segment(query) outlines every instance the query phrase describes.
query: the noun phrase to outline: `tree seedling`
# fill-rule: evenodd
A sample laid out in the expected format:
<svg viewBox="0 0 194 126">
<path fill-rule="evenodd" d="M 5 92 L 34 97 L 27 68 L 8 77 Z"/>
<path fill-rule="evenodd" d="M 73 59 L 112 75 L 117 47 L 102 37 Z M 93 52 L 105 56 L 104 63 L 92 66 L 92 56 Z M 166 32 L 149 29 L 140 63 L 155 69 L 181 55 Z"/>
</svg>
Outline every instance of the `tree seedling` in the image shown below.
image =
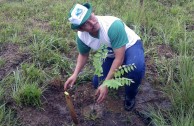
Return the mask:
<svg viewBox="0 0 194 126">
<path fill-rule="evenodd" d="M 109 80 L 105 80 L 103 83 L 104 86 L 105 84 L 108 88 L 117 89 L 122 86 L 126 85 L 130 85 L 130 84 L 135 82 L 131 79 L 126 78 L 125 75 L 125 74 L 129 73 L 129 72 L 134 70 L 136 67 L 134 63 L 132 64 L 126 65 L 122 65 L 116 70 L 115 70 L 113 78 Z M 98 76 L 99 81 L 97 82 L 101 82 L 104 81 L 99 79 L 102 75 L 103 77 L 103 70 L 102 65 L 108 55 L 109 50 L 107 48 L 105 45 L 102 45 L 100 49 L 94 54 L 93 58 L 93 62 L 92 62 L 95 69 L 95 70 L 94 74 Z"/>
</svg>

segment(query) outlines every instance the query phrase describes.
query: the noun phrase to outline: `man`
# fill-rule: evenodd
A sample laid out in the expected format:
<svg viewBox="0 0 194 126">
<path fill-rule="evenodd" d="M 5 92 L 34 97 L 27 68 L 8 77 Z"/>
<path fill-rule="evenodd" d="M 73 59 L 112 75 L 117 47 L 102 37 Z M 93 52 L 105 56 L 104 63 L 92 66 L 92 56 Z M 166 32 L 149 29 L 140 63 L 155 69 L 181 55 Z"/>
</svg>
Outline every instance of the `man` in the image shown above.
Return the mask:
<svg viewBox="0 0 194 126">
<path fill-rule="evenodd" d="M 114 71 L 122 65 L 135 64 L 136 68 L 134 71 L 127 73 L 127 78 L 131 79 L 135 82 L 129 86 L 125 86 L 125 95 L 124 108 L 129 111 L 134 107 L 135 103 L 135 97 L 137 93 L 140 84 L 145 72 L 144 52 L 141 40 L 139 36 L 132 30 L 128 27 L 118 18 L 111 16 L 96 16 L 92 11 L 92 6 L 88 3 L 82 4 L 76 4 L 70 11 L 69 16 L 69 20 L 71 24 L 71 28 L 78 31 L 77 34 L 77 43 L 79 54 L 77 60 L 76 68 L 71 76 L 67 80 L 64 85 L 65 91 L 68 87 L 72 87 L 76 80 L 79 73 L 86 63 L 88 58 L 90 49 L 97 50 L 101 47 L 102 43 L 103 44 L 107 45 L 110 52 L 109 54 L 103 63 L 102 68 L 103 66 L 103 75 L 99 80 L 108 80 L 113 78 Z M 95 74 L 93 80 L 94 87 L 97 88 L 96 94 L 97 98 L 97 103 L 101 103 L 106 97 L 108 92 L 108 88 L 103 85 L 99 85 L 98 78 Z"/>
</svg>

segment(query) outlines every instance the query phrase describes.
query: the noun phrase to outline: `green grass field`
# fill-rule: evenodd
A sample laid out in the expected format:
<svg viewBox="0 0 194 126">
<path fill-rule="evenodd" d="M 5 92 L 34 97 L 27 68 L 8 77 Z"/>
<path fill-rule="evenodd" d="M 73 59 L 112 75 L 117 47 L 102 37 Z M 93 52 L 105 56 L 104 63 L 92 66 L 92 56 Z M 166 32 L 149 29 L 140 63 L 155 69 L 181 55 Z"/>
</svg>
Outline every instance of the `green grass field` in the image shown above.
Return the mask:
<svg viewBox="0 0 194 126">
<path fill-rule="evenodd" d="M 67 17 L 69 10 L 76 2 L 80 3 L 87 2 L 83 0 L 7 0 L 0 0 L 0 74 L 4 72 L 0 79 L 0 126 L 20 125 L 15 112 L 12 108 L 6 106 L 9 101 L 16 102 L 18 106 L 29 105 L 38 107 L 41 105 L 40 98 L 42 93 L 48 86 L 48 82 L 54 78 L 59 78 L 63 75 L 63 82 L 71 74 L 75 66 L 77 55 L 75 37 L 76 33 L 71 29 Z M 153 71 L 147 67 L 146 77 L 146 81 L 150 82 L 154 87 L 159 87 L 166 95 L 169 98 L 172 105 L 170 110 L 163 110 L 157 109 L 153 110 L 151 114 L 152 122 L 157 126 L 194 126 L 194 56 L 194 0 L 104 0 L 89 0 L 93 6 L 96 15 L 112 15 L 120 18 L 142 38 L 145 49 L 145 56 L 152 60 L 150 66 L 155 66 Z M 77 83 L 84 80 L 89 80 L 93 71 L 88 69 L 85 75 L 81 76 Z M 18 55 L 15 57 L 11 57 L 11 54 L 6 55 L 6 51 L 9 46 L 13 48 L 13 53 Z M 11 67 L 7 64 L 11 60 L 15 62 Z"/>
</svg>

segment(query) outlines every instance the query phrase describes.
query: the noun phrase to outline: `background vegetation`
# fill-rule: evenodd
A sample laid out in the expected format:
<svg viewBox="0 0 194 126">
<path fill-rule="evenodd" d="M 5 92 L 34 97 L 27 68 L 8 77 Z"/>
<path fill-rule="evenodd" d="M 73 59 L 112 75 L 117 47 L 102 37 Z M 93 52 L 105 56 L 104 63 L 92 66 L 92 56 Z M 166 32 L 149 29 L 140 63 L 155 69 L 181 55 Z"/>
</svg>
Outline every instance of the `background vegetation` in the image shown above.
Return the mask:
<svg viewBox="0 0 194 126">
<path fill-rule="evenodd" d="M 5 77 L 0 82 L 0 125 L 19 125 L 13 110 L 5 105 L 11 100 L 22 106 L 24 105 L 41 106 L 40 98 L 47 86 L 47 82 L 55 78 L 59 78 L 63 81 L 67 78 L 74 68 L 77 53 L 75 39 L 75 32 L 70 29 L 67 17 L 69 10 L 75 3 L 79 3 L 88 2 L 84 0 L 0 0 L 0 52 L 9 43 L 19 46 L 20 53 L 28 53 L 27 60 L 18 65 L 16 69 Z M 153 84 L 153 86 L 160 87 L 173 104 L 169 110 L 161 110 L 158 108 L 152 111 L 151 115 L 153 123 L 159 126 L 167 125 L 178 126 L 193 126 L 194 124 L 194 71 L 194 0 L 107 0 L 88 0 L 93 5 L 94 11 L 97 15 L 113 15 L 120 18 L 131 28 L 140 35 L 144 43 L 146 57 L 151 57 L 153 65 L 156 65 L 156 70 L 154 74 L 159 76 L 153 77 L 147 73 L 146 80 Z M 164 45 L 171 48 L 172 52 L 171 56 L 159 56 L 157 50 L 159 45 Z M 90 79 L 92 71 L 89 70 L 80 76 L 78 82 Z M 0 56 L 0 69 L 7 62 Z M 36 101 L 32 104 L 31 100 Z"/>
</svg>

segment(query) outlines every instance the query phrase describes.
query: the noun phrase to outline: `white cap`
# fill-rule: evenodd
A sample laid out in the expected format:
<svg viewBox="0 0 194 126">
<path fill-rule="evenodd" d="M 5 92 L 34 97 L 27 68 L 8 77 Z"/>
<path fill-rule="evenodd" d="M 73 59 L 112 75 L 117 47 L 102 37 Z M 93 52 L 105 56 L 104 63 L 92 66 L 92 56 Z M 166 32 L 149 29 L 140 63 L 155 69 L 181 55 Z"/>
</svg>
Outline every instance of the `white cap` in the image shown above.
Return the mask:
<svg viewBox="0 0 194 126">
<path fill-rule="evenodd" d="M 86 14 L 88 10 L 86 7 L 80 4 L 76 4 L 74 8 L 71 13 L 71 18 L 70 16 L 69 20 L 72 24 L 79 25 L 83 22 L 82 21 Z"/>
</svg>

